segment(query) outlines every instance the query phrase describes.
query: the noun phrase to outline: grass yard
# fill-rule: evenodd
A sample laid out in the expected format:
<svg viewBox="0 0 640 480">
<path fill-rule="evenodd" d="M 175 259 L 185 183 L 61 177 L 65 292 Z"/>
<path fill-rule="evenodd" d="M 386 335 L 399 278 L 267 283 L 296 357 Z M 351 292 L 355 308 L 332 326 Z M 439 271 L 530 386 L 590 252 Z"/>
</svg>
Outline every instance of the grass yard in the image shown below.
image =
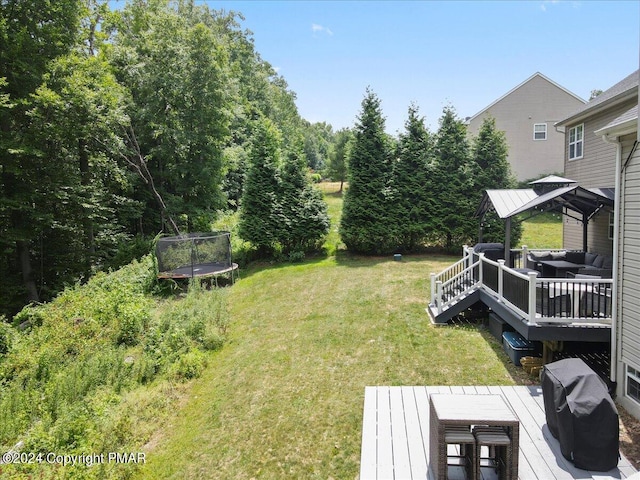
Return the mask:
<svg viewBox="0 0 640 480">
<path fill-rule="evenodd" d="M 522 371 L 511 366 L 499 343 L 484 330 L 468 326 L 432 327 L 425 310 L 429 286 L 429 273 L 439 271 L 452 263 L 454 257 L 423 256 L 407 257 L 400 263 L 391 258 L 354 257 L 339 249 L 339 238 L 333 229 L 326 249 L 337 254 L 292 265 L 258 266 L 242 273 L 242 279 L 230 289 L 228 299 L 231 316 L 230 340 L 221 351 L 211 354 L 205 373 L 194 383 L 185 403 L 150 444 L 146 463 L 138 478 L 303 479 L 350 479 L 358 476 L 364 387 L 368 385 L 511 385 L 523 381 Z M 327 195 L 333 219 L 339 214 L 340 196 L 330 191 Z"/>
<path fill-rule="evenodd" d="M 519 246 L 524 245 L 531 249 L 537 248 L 542 249 L 548 248 L 551 249 L 559 249 L 563 247 L 563 235 L 562 231 L 563 227 L 562 218 L 556 214 L 547 214 L 539 215 L 528 220 L 523 223 L 523 235 Z"/>
<path fill-rule="evenodd" d="M 425 311 L 429 272 L 439 270 L 451 263 L 452 258 L 415 257 L 399 263 L 388 259 L 338 257 L 246 272 L 229 294 L 232 323 L 229 343 L 211 358 L 207 370 L 194 386 L 189 401 L 166 429 L 151 453 L 141 478 L 204 478 L 341 479 L 356 478 L 359 467 L 363 397 L 365 385 L 514 385 L 513 370 L 499 344 L 474 327 L 432 327 Z"/>
</svg>

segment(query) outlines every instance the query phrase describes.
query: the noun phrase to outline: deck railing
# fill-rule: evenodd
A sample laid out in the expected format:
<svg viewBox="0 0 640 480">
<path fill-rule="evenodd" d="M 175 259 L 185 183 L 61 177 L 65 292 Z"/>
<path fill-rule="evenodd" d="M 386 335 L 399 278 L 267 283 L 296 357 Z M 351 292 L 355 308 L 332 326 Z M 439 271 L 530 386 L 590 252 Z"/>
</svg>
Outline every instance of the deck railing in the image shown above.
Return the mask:
<svg viewBox="0 0 640 480">
<path fill-rule="evenodd" d="M 539 272 L 527 269 L 525 261 L 515 263 L 516 268 L 509 268 L 503 260 L 493 261 L 465 246 L 463 250 L 463 258 L 455 264 L 439 274 L 431 274 L 431 303 L 440 313 L 472 289 L 482 289 L 532 324 L 589 324 L 610 325 L 612 317 L 612 296 L 613 280 L 594 278 L 538 278 Z M 526 259 L 526 247 L 522 252 L 522 259 Z"/>
</svg>

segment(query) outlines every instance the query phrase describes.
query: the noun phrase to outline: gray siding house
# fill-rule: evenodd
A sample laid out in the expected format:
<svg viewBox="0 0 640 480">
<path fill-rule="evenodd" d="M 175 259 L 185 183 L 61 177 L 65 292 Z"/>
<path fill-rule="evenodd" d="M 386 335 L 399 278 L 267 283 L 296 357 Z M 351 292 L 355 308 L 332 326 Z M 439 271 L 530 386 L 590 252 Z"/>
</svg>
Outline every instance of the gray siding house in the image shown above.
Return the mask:
<svg viewBox="0 0 640 480">
<path fill-rule="evenodd" d="M 613 280 L 612 351 L 612 379 L 617 380 L 617 399 L 633 415 L 640 419 L 640 152 L 638 146 L 638 92 L 640 71 L 636 71 L 591 101 L 583 108 L 556 124 L 565 130 L 565 175 L 587 188 L 614 187 L 616 191 L 615 210 L 599 212 L 589 223 L 589 248 L 600 253 L 610 252 L 614 255 Z M 565 221 L 564 229 L 564 243 L 566 248 L 580 248 L 580 227 Z"/>
<path fill-rule="evenodd" d="M 615 171 L 616 145 L 604 142 L 598 131 L 615 120 L 637 104 L 638 74 L 633 73 L 561 121 L 556 124 L 556 128 L 564 133 L 564 176 L 578 182 L 580 186 L 587 188 L 613 188 L 615 181 Z M 589 251 L 609 255 L 613 253 L 613 211 L 606 210 L 600 212 L 589 221 L 588 240 Z M 564 246 L 568 249 L 582 249 L 582 226 L 577 222 L 567 217 L 564 221 L 563 230 Z"/>
<path fill-rule="evenodd" d="M 536 178 L 549 174 L 562 172 L 564 168 L 564 160 L 561 154 L 564 142 L 564 134 L 554 129 L 554 124 L 584 105 L 585 101 L 540 73 L 536 73 L 522 83 L 473 116 L 468 119 L 468 133 L 470 137 L 476 136 L 484 119 L 490 116 L 495 118 L 497 129 L 504 131 L 509 148 L 508 157 L 512 171 L 519 181 Z"/>
</svg>

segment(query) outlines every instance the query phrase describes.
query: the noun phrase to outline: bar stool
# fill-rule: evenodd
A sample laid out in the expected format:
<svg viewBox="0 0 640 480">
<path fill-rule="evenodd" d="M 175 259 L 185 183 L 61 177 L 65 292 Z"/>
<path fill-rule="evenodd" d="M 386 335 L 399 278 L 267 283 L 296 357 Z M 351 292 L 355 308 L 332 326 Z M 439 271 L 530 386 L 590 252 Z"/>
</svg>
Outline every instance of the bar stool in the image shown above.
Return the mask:
<svg viewBox="0 0 640 480">
<path fill-rule="evenodd" d="M 490 459 L 490 465 L 494 466 L 500 480 L 511 480 L 512 475 L 511 468 L 511 460 L 510 456 L 511 452 L 511 440 L 503 427 L 497 427 L 477 426 L 473 429 L 476 445 L 476 478 L 481 478 L 481 464 L 483 459 Z M 481 449 L 485 445 L 489 451 L 489 457 L 481 457 Z"/>
<path fill-rule="evenodd" d="M 462 463 L 468 479 L 476 480 L 476 449 L 475 438 L 469 426 L 449 426 L 445 427 L 445 433 L 444 438 L 446 451 L 449 445 L 459 445 L 459 455 L 449 455 L 447 451 L 447 466 L 452 465 L 458 466 Z M 446 468 L 444 474 L 444 479 L 448 479 L 448 468 Z M 450 459 L 458 461 L 455 463 L 450 463 Z"/>
</svg>

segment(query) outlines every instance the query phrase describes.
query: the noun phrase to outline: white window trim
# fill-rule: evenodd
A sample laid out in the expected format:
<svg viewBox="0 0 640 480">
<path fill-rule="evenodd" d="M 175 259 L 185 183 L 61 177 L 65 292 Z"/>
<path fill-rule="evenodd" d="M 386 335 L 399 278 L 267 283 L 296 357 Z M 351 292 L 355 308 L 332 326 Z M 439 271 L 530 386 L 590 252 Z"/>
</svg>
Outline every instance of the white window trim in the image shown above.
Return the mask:
<svg viewBox="0 0 640 480">
<path fill-rule="evenodd" d="M 584 123 L 575 126 L 569 129 L 568 136 L 568 153 L 567 151 L 569 161 L 577 160 L 583 158 L 584 154 L 585 141 L 584 136 Z M 581 156 L 570 157 L 570 148 L 572 144 L 570 140 L 571 132 L 572 130 L 576 130 L 581 126 L 582 137 L 580 141 L 581 145 Z M 578 141 L 573 142 L 574 145 L 578 144 Z"/>
<path fill-rule="evenodd" d="M 546 141 L 547 139 L 548 132 L 546 123 L 535 123 L 533 127 L 533 140 L 536 141 Z M 544 132 L 536 132 L 536 127 L 540 127 L 538 126 L 544 126 Z M 544 138 L 536 138 L 536 133 L 544 133 Z"/>
<path fill-rule="evenodd" d="M 632 396 L 628 395 L 628 383 L 630 378 L 639 383 L 640 383 L 640 371 L 632 366 L 625 364 L 625 372 L 624 391 L 623 393 L 625 397 L 630 399 L 630 400 L 640 404 L 640 400 Z M 630 368 L 635 370 L 636 374 L 631 373 L 629 370 Z"/>
</svg>

